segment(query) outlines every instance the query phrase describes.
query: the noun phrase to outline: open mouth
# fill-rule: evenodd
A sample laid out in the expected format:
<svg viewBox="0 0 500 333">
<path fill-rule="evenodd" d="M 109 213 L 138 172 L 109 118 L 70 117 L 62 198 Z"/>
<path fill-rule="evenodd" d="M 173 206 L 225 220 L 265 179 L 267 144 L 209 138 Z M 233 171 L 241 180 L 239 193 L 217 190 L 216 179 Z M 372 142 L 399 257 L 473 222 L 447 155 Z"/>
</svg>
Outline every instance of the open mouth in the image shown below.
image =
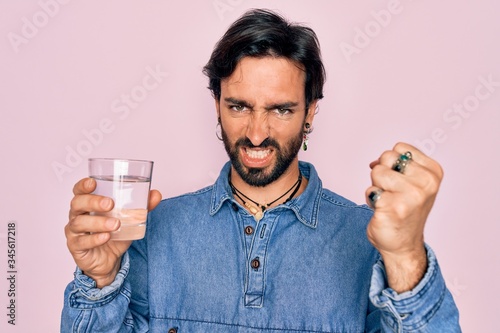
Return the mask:
<svg viewBox="0 0 500 333">
<path fill-rule="evenodd" d="M 264 149 L 260 148 L 253 148 L 241 147 L 241 153 L 243 164 L 249 167 L 262 167 L 268 164 L 271 159 L 273 150 L 269 148 Z"/>
<path fill-rule="evenodd" d="M 270 149 L 262 150 L 258 150 L 254 149 L 244 148 L 244 149 L 246 153 L 250 158 L 257 159 L 263 159 L 269 155 L 271 151 Z"/>
</svg>

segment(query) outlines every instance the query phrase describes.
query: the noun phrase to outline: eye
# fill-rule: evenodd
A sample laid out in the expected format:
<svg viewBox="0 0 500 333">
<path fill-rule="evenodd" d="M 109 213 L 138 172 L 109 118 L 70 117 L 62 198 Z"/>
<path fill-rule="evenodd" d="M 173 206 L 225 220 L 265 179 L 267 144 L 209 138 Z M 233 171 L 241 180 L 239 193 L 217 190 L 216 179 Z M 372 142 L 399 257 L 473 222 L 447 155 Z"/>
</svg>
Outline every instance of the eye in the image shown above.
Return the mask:
<svg viewBox="0 0 500 333">
<path fill-rule="evenodd" d="M 291 109 L 283 108 L 278 108 L 274 111 L 279 115 L 282 116 L 288 115 L 292 113 L 292 110 Z"/>
<path fill-rule="evenodd" d="M 241 105 L 230 105 L 229 108 L 234 111 L 241 112 L 245 111 L 245 106 Z"/>
</svg>

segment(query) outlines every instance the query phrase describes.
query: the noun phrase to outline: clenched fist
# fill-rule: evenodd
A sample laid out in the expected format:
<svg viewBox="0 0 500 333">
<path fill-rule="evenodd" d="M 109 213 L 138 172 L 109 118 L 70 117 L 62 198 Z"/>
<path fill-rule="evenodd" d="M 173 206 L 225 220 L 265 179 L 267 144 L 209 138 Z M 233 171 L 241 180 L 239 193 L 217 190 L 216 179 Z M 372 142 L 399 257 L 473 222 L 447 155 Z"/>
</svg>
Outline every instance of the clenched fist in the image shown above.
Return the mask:
<svg viewBox="0 0 500 333">
<path fill-rule="evenodd" d="M 367 228 L 367 236 L 370 241 L 378 250 L 382 256 L 386 270 L 390 287 L 396 291 L 401 292 L 409 290 L 416 286 L 425 273 L 427 266 L 427 257 L 424 245 L 424 229 L 427 218 L 434 203 L 444 173 L 440 165 L 413 146 L 403 143 L 397 143 L 393 149 L 385 152 L 375 161 L 370 164 L 372 185 L 366 191 L 367 203 L 374 207 L 374 214 Z"/>
</svg>

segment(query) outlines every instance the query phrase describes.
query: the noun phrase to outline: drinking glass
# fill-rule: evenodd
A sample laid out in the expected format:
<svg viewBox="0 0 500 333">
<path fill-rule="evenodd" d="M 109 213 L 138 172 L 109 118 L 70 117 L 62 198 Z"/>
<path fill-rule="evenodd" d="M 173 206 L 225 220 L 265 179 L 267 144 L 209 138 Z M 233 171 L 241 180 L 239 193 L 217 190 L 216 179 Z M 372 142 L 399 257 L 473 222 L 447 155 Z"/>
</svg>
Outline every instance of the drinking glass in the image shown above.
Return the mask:
<svg viewBox="0 0 500 333">
<path fill-rule="evenodd" d="M 91 158 L 88 160 L 89 170 L 89 176 L 95 179 L 97 184 L 96 188 L 93 194 L 109 197 L 114 200 L 114 208 L 110 211 L 105 213 L 95 212 L 90 214 L 93 215 L 112 217 L 119 219 L 121 223 L 120 229 L 111 233 L 111 240 L 136 240 L 144 237 L 146 228 L 147 210 L 151 180 L 153 165 L 152 161 L 125 159 L 103 158 Z"/>
</svg>

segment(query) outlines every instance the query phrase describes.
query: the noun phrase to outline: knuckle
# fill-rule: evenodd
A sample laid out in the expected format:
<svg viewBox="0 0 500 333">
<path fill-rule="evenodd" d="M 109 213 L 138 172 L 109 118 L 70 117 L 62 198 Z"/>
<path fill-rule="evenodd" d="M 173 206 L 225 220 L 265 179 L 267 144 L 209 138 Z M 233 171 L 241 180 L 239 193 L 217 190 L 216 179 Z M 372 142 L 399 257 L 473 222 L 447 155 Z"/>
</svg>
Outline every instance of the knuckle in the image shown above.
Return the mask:
<svg viewBox="0 0 500 333">
<path fill-rule="evenodd" d="M 439 176 L 435 175 L 430 175 L 427 183 L 427 192 L 428 192 L 432 194 L 436 193 L 438 190 L 441 182 L 441 178 Z"/>
<path fill-rule="evenodd" d="M 89 197 L 88 204 L 89 208 L 91 208 L 91 210 L 95 210 L 99 208 L 101 199 L 99 196 L 97 196 L 93 195 Z"/>
<path fill-rule="evenodd" d="M 71 253 L 74 255 L 74 254 L 82 249 L 81 242 L 81 236 L 77 237 L 67 238 L 67 246 Z"/>
<path fill-rule="evenodd" d="M 410 202 L 414 203 L 415 206 L 419 206 L 425 202 L 428 196 L 428 194 L 426 190 L 418 187 L 411 187 L 407 194 L 409 199 L 411 200 Z"/>
<path fill-rule="evenodd" d="M 371 172 L 373 176 L 378 177 L 382 174 L 385 168 L 383 165 L 379 164 L 372 168 L 372 172 Z"/>
<path fill-rule="evenodd" d="M 88 177 L 80 180 L 75 184 L 73 188 L 73 192 L 75 195 L 80 194 L 87 194 L 92 192 L 95 188 L 95 182 L 92 178 Z"/>
<path fill-rule="evenodd" d="M 442 177 L 439 173 L 431 172 L 433 171 L 427 171 L 429 172 L 424 172 L 419 175 L 419 176 L 422 180 L 422 184 L 425 184 L 421 187 L 425 190 L 425 192 L 431 193 L 436 192 L 440 185 Z"/>
<path fill-rule="evenodd" d="M 79 197 L 76 195 L 71 199 L 70 204 L 70 213 L 71 215 L 71 211 L 76 210 L 76 208 L 78 205 Z"/>
<path fill-rule="evenodd" d="M 74 185 L 72 190 L 73 194 L 76 194 L 74 195 L 78 194 L 79 190 L 78 188 L 79 188 L 80 181 L 78 182 Z"/>
<path fill-rule="evenodd" d="M 77 247 L 78 243 L 78 238 L 70 229 L 68 225 L 67 225 L 65 229 L 66 243 L 67 248 L 69 249 L 71 253 L 73 253 Z"/>
<path fill-rule="evenodd" d="M 400 219 L 404 219 L 408 214 L 409 208 L 408 210 L 408 205 L 405 204 L 401 202 L 398 202 L 400 203 L 394 205 L 394 209 L 396 216 Z"/>
<path fill-rule="evenodd" d="M 101 206 L 101 202 L 104 198 L 98 195 L 88 194 L 90 195 L 86 195 L 86 200 L 85 205 L 83 209 L 88 212 L 96 212 L 103 211 L 102 207 Z"/>
<path fill-rule="evenodd" d="M 380 159 L 382 163 L 384 163 L 391 162 L 393 158 L 394 151 L 389 150 L 385 150 L 381 155 Z"/>
<path fill-rule="evenodd" d="M 444 176 L 444 172 L 443 168 L 440 164 L 436 162 L 436 172 L 437 176 L 439 179 L 440 182 L 442 180 Z"/>
<path fill-rule="evenodd" d="M 70 252 L 73 253 L 76 247 L 75 244 L 75 239 L 72 237 L 67 237 L 66 240 L 66 245 Z"/>
<path fill-rule="evenodd" d="M 68 221 L 68 225 L 67 223 L 64 228 L 64 232 L 67 239 L 70 235 L 70 226 L 71 220 L 69 223 Z"/>
<path fill-rule="evenodd" d="M 399 141 L 400 142 L 397 142 L 394 146 L 393 150 L 398 151 L 405 148 L 406 146 L 403 142 Z"/>
<path fill-rule="evenodd" d="M 79 217 L 74 217 L 76 218 L 71 219 L 65 227 L 65 232 L 67 236 L 67 237 L 72 235 L 71 234 L 75 233 L 78 226 L 78 222 L 77 219 Z"/>
<path fill-rule="evenodd" d="M 83 189 L 85 183 L 85 179 L 81 179 L 76 183 L 75 184 L 73 188 L 73 192 L 75 195 L 81 193 Z"/>
<path fill-rule="evenodd" d="M 428 196 L 428 195 L 425 191 L 421 190 L 415 190 L 413 196 L 415 200 L 418 204 L 423 204 L 426 200 Z"/>
<path fill-rule="evenodd" d="M 79 226 L 81 223 L 82 215 L 78 215 L 76 216 L 70 221 L 70 225 L 72 229 Z"/>
</svg>

